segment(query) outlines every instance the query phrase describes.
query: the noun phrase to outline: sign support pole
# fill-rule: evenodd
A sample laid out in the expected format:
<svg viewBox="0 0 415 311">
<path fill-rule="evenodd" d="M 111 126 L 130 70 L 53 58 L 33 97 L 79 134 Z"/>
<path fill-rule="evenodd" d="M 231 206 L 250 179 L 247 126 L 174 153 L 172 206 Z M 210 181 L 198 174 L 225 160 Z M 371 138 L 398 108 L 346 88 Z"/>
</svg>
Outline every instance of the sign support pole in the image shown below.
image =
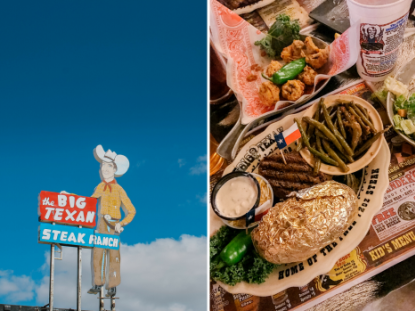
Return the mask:
<svg viewBox="0 0 415 311">
<path fill-rule="evenodd" d="M 80 246 L 78 246 L 78 253 L 77 270 L 78 274 L 77 275 L 77 311 L 81 311 L 81 296 L 82 296 L 81 292 L 82 274 L 82 247 Z"/>
<path fill-rule="evenodd" d="M 105 311 L 104 304 L 104 286 L 102 286 L 100 290 L 99 297 L 99 311 Z"/>
<path fill-rule="evenodd" d="M 52 311 L 53 311 L 53 307 L 54 299 L 53 301 L 54 295 L 54 270 L 55 256 L 54 252 L 55 248 L 55 244 L 51 244 L 50 257 L 50 275 L 49 294 L 49 310 Z"/>
</svg>

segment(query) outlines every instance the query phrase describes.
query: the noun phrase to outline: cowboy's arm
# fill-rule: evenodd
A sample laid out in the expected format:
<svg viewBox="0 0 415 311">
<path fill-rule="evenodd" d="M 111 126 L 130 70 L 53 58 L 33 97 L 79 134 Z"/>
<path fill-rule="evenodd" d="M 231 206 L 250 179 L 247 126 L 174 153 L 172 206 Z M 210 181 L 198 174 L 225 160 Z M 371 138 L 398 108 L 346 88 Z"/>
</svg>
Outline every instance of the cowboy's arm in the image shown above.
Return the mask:
<svg viewBox="0 0 415 311">
<path fill-rule="evenodd" d="M 100 183 L 95 189 L 93 195 L 90 197 L 94 198 L 98 198 L 102 196 L 103 192 L 103 187 Z"/>
<path fill-rule="evenodd" d="M 128 224 L 132 221 L 135 216 L 136 212 L 135 208 L 131 202 L 131 201 L 124 190 L 122 189 L 120 189 L 120 195 L 122 204 L 121 205 L 126 216 L 125 217 L 120 223 L 123 227 L 124 226 Z"/>
</svg>

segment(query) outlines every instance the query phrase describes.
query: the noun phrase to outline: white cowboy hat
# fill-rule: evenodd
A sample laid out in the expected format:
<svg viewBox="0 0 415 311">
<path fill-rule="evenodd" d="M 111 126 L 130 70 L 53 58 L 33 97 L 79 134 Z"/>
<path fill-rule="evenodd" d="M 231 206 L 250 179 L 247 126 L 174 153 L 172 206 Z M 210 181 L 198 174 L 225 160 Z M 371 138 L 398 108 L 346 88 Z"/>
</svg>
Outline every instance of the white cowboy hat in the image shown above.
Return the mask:
<svg viewBox="0 0 415 311">
<path fill-rule="evenodd" d="M 95 159 L 100 163 L 105 162 L 111 162 L 115 163 L 117 167 L 117 171 L 115 173 L 115 177 L 120 177 L 126 173 L 129 167 L 129 160 L 123 155 L 118 155 L 114 152 L 109 149 L 106 153 L 101 145 L 98 145 L 93 151 Z"/>
</svg>

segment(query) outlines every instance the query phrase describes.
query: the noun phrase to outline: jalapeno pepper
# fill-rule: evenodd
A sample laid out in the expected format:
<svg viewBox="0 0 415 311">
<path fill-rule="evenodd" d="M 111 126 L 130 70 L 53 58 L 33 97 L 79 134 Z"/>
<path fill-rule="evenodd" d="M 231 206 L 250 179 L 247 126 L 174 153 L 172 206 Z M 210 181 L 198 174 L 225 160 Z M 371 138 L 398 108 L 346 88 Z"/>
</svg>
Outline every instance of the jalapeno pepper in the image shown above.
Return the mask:
<svg viewBox="0 0 415 311">
<path fill-rule="evenodd" d="M 302 72 L 306 65 L 305 57 L 300 59 L 296 60 L 289 63 L 283 66 L 279 71 L 275 72 L 271 78 L 266 77 L 263 73 L 262 76 L 266 79 L 271 81 L 275 84 L 282 84 L 288 81 L 289 80 L 293 80 L 296 76 Z"/>
<path fill-rule="evenodd" d="M 230 266 L 235 264 L 242 260 L 242 259 L 252 245 L 252 239 L 249 230 L 248 235 L 244 229 L 228 243 L 219 255 L 221 262 L 213 269 L 218 270 L 222 268 L 222 267 L 226 265 Z"/>
</svg>

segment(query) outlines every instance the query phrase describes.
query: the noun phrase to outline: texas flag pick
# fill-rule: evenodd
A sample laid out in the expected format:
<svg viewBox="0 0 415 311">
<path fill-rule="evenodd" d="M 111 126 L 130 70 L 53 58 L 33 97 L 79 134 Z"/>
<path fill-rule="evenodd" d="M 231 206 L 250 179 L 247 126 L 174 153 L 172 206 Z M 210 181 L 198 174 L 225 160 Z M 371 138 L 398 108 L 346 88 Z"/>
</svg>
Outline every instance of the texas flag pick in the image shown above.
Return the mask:
<svg viewBox="0 0 415 311">
<path fill-rule="evenodd" d="M 246 217 L 246 227 L 248 228 L 251 223 L 259 221 L 263 218 L 262 217 L 266 215 L 272 206 L 271 204 L 271 200 L 268 200 L 260 206 L 248 212 L 245 217 Z"/>
<path fill-rule="evenodd" d="M 274 136 L 276 142 L 279 149 L 281 150 L 295 141 L 300 138 L 301 138 L 301 134 L 296 123 L 294 123 L 290 128 Z"/>
</svg>

